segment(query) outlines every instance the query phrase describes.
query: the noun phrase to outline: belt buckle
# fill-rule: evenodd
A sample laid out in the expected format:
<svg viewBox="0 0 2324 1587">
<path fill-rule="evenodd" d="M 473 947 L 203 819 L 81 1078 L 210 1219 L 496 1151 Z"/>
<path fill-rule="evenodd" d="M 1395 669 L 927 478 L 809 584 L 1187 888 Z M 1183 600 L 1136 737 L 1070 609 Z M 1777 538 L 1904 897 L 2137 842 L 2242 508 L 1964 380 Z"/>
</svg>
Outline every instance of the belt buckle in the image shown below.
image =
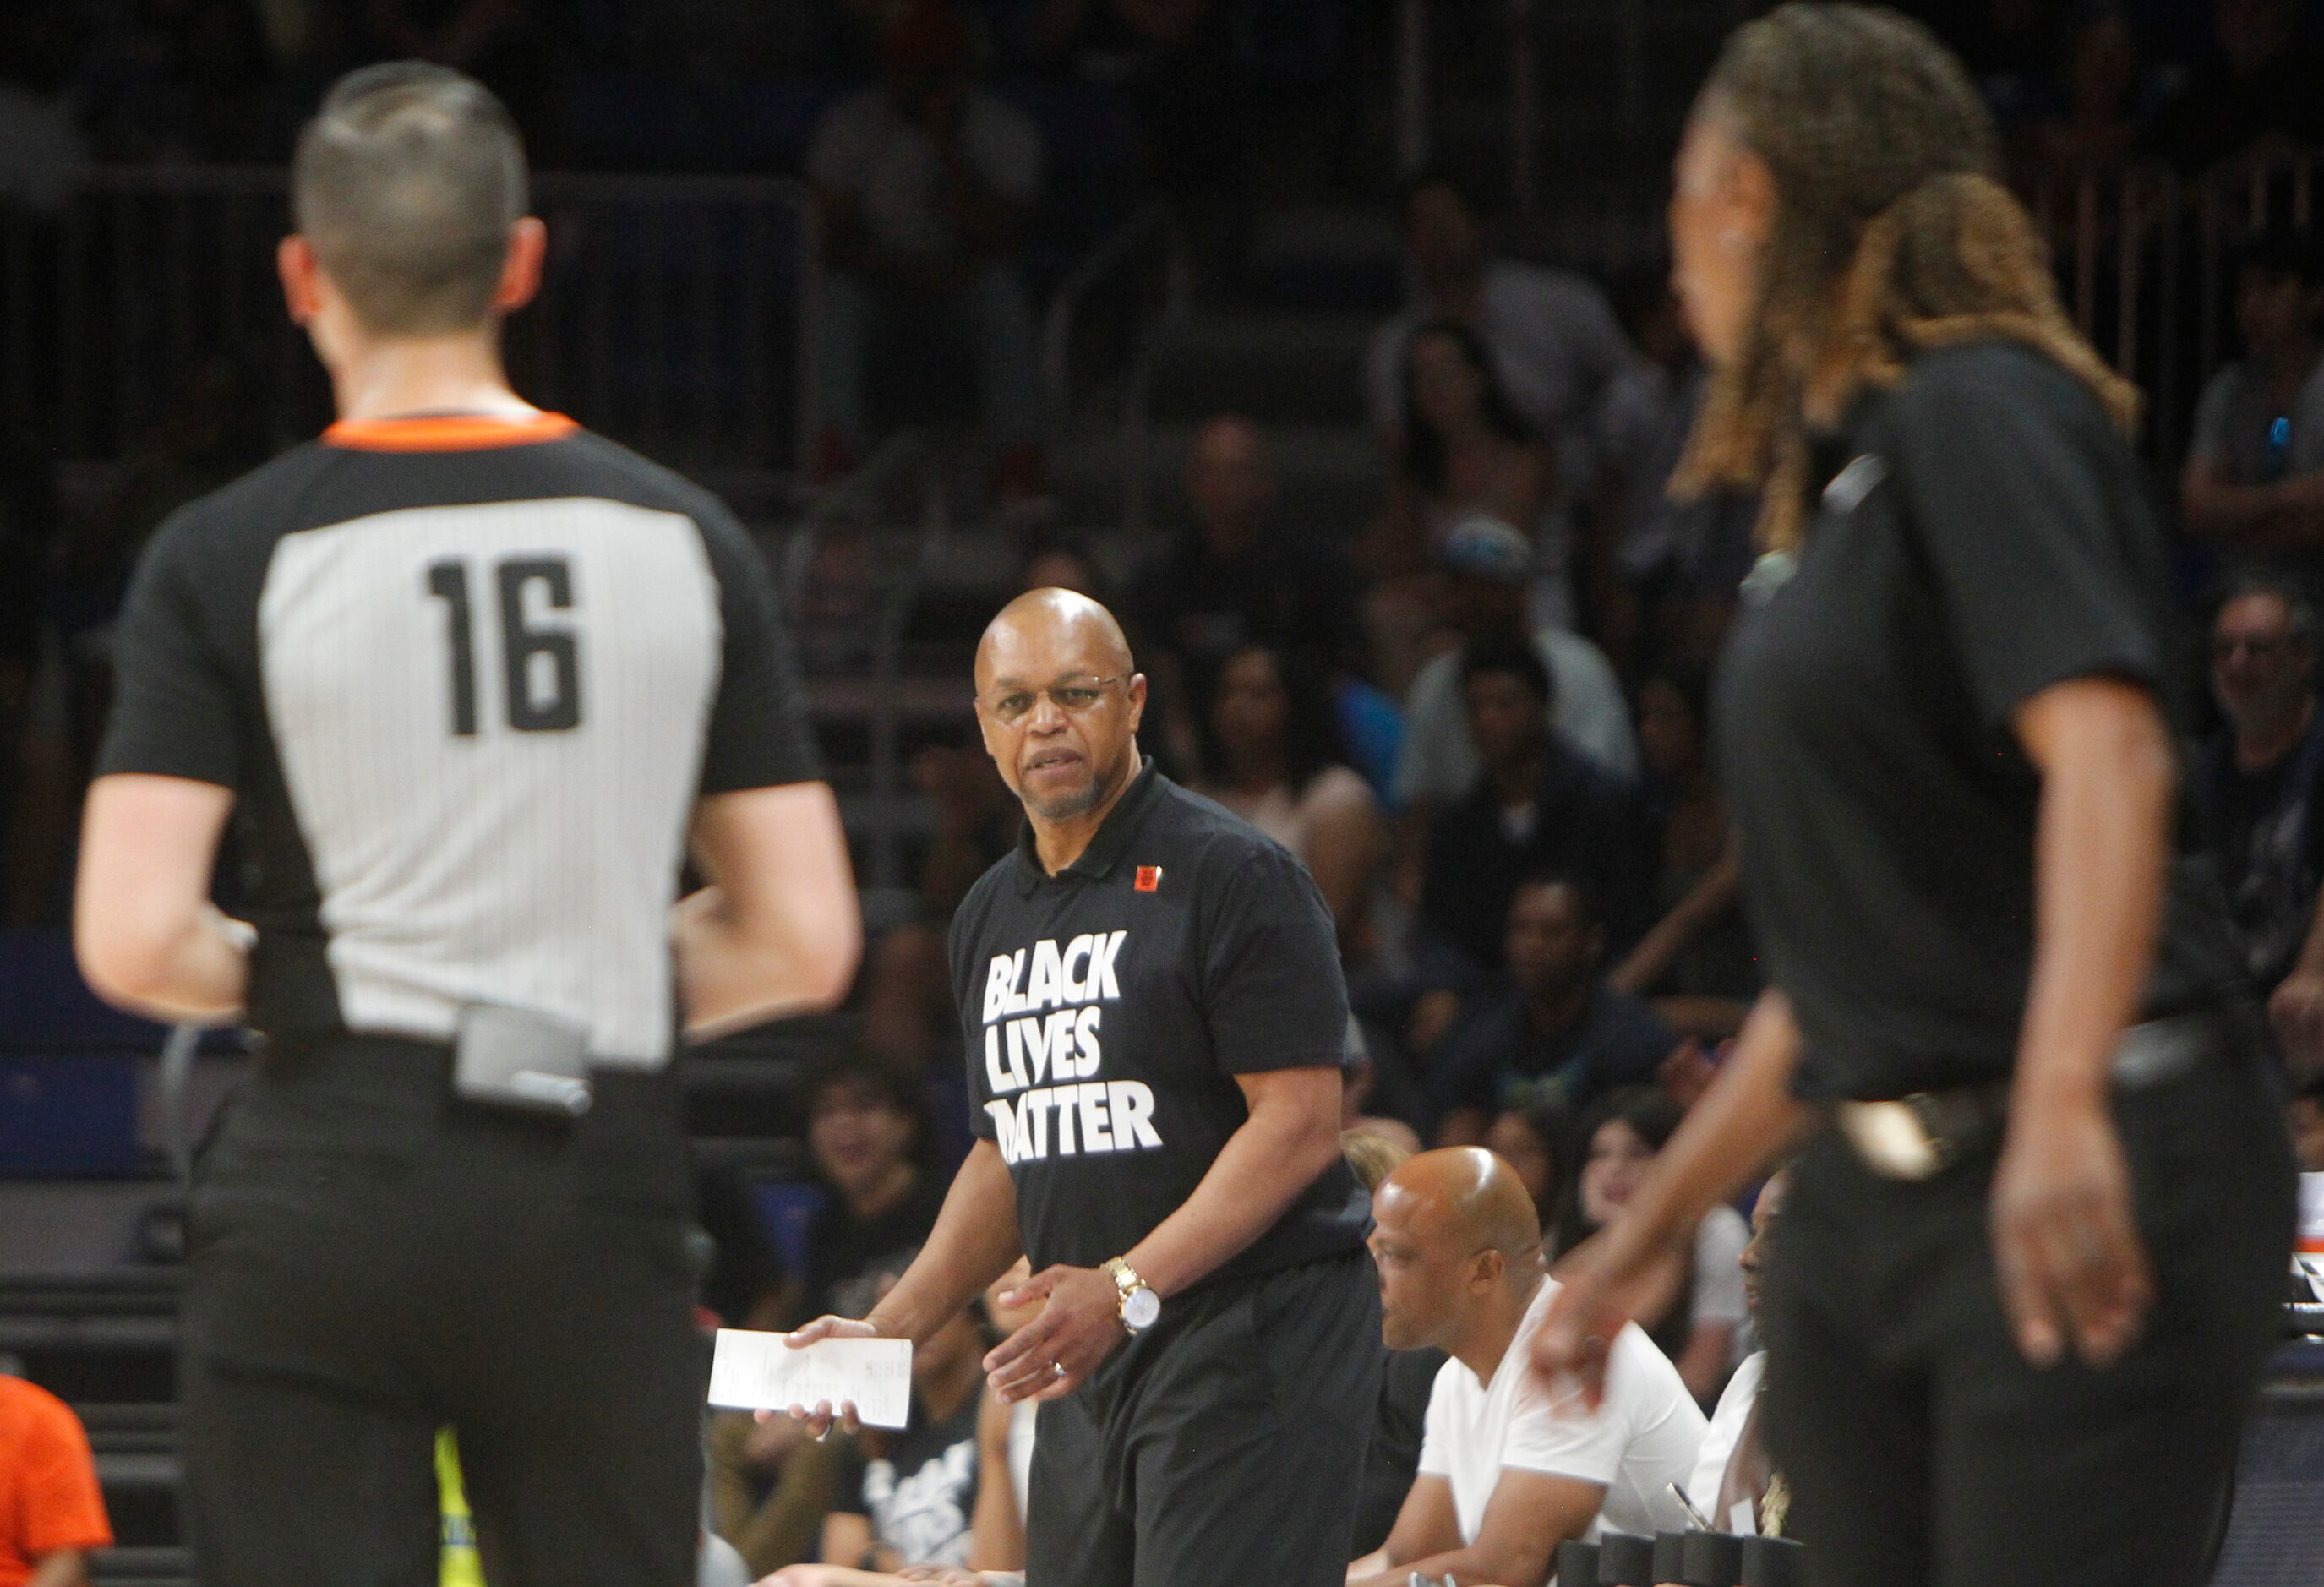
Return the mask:
<svg viewBox="0 0 2324 1587">
<path fill-rule="evenodd" d="M 1930 1129 L 1915 1096 L 1899 1100 L 1840 1102 L 1836 1112 L 1839 1123 L 1861 1160 L 1877 1174 L 1895 1181 L 1916 1182 L 1932 1178 L 1946 1166 L 1953 1155 L 1945 1142 Z"/>
</svg>

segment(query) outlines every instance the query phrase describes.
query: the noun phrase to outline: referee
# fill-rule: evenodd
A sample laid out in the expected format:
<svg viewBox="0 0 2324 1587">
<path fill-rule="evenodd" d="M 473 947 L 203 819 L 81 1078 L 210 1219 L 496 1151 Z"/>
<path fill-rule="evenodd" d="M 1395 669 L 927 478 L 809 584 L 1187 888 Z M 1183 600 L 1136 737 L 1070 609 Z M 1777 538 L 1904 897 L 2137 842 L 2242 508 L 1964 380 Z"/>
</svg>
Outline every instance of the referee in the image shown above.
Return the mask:
<svg viewBox="0 0 2324 1587">
<path fill-rule="evenodd" d="M 1136 744 L 1147 691 L 1113 617 L 1086 597 L 1053 588 L 1021 596 L 992 621 L 977 654 L 975 706 L 986 746 L 1028 816 L 1021 844 L 978 881 L 954 918 L 950 945 L 978 1135 L 921 1256 L 863 1322 L 819 1319 L 794 1340 L 847 1334 L 925 1339 L 1025 1252 L 1035 1272 L 1014 1294 L 1043 1309 L 985 1360 L 991 1384 L 1005 1400 L 1041 1400 L 1030 1484 L 1027 1575 L 1031 1587 L 1200 1587 L 1220 1582 L 1334 1587 L 1344 1580 L 1380 1363 L 1377 1279 L 1363 1245 L 1369 1205 L 1338 1151 L 1346 1008 L 1332 920 L 1312 881 L 1291 855 L 1233 815 L 1161 778 Z"/>
<path fill-rule="evenodd" d="M 1736 32 L 1697 105 L 1678 161 L 1671 217 L 1679 288 L 1714 368 L 1688 462 L 1697 483 L 1766 487 L 1763 537 L 1785 555 L 1763 560 L 1726 663 L 1720 710 L 1720 772 L 1740 835 L 1745 891 L 1772 983 L 1725 1068 L 1618 1220 L 1571 1263 L 1537 1357 L 1549 1369 L 1594 1368 L 1614 1327 L 1675 1270 L 1680 1233 L 1798 1134 L 1825 1125 L 1793 1167 L 1766 1278 L 1766 1431 L 1816 1587 L 2193 1587 L 2204 1579 L 2246 1410 L 2280 1321 L 2292 1223 L 2292 1168 L 2264 1033 L 2209 863 L 2176 848 L 2165 552 L 2125 434 L 2135 399 L 2065 320 L 2034 226 L 1999 181 L 1992 124 L 1966 74 L 1918 25 L 1875 7 L 1789 4 Z"/>
<path fill-rule="evenodd" d="M 499 323 L 535 291 L 544 245 L 511 119 L 474 81 L 432 66 L 385 65 L 340 81 L 300 140 L 292 181 L 297 232 L 279 250 L 285 296 L 331 376 L 340 419 L 323 437 L 177 514 L 144 555 L 117 632 L 115 707 L 86 813 L 75 933 L 87 979 L 115 1003 L 171 1020 L 244 1020 L 265 1038 L 263 1062 L 202 1158 L 190 1197 L 181 1389 L 188 1522 L 208 1587 L 422 1586 L 438 1577 L 437 1432 L 454 1427 L 490 1580 L 505 1587 L 670 1587 L 694 1580 L 702 1359 L 691 1319 L 690 1177 L 671 1063 L 676 1040 L 833 1001 L 852 973 L 860 933 L 836 808 L 817 775 L 769 582 L 740 526 L 708 494 L 513 395 L 499 358 Z M 247 924 L 208 901 L 221 834 L 235 819 Z M 715 885 L 671 907 L 687 851 Z"/>
</svg>

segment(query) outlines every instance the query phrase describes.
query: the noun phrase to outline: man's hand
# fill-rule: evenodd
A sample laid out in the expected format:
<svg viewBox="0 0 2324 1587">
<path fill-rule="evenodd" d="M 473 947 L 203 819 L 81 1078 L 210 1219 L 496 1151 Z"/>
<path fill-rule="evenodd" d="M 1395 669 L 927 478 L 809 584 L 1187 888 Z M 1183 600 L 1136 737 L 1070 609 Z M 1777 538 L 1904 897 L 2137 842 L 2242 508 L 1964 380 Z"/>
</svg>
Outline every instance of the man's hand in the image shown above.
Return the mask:
<svg viewBox="0 0 2324 1587">
<path fill-rule="evenodd" d="M 2269 1001 L 2268 1014 L 2291 1069 L 2297 1074 L 2310 1074 L 2324 1068 L 2324 971 L 2297 968 L 2275 989 Z"/>
<path fill-rule="evenodd" d="M 1647 1248 L 1622 1240 L 1619 1228 L 1609 1228 L 1582 1243 L 1553 1269 L 1560 1286 L 1532 1346 L 1534 1370 L 1554 1382 L 1561 1377 L 1579 1385 L 1583 1409 L 1592 1413 L 1601 1405 L 1610 1346 L 1625 1324 L 1664 1308 L 1683 1283 L 1689 1255 L 1678 1247 Z"/>
<path fill-rule="evenodd" d="M 1045 1302 L 1038 1315 L 985 1356 L 983 1365 L 992 1388 L 1004 1402 L 1059 1398 L 1077 1387 L 1127 1336 L 1120 1317 L 1120 1292 L 1114 1280 L 1100 1270 L 1058 1265 L 1044 1269 L 1001 1297 L 1004 1306 Z"/>
<path fill-rule="evenodd" d="M 782 1414 L 804 1423 L 807 1433 L 819 1442 L 825 1437 L 835 1422 L 852 1435 L 860 1430 L 855 1406 L 850 1401 L 835 1407 L 826 1400 L 810 1407 L 793 1405 L 785 1413 L 762 1409 L 754 1413 L 755 1419 L 765 1423 Z M 825 1315 L 785 1336 L 788 1348 L 802 1348 L 825 1339 L 890 1337 L 872 1321 Z"/>
<path fill-rule="evenodd" d="M 2151 1269 L 2134 1222 L 2130 1177 L 2118 1140 L 2102 1101 L 2053 1102 L 2018 1110 L 2012 1118 L 1992 1187 L 1989 1216 L 2001 1299 L 2023 1354 L 2038 1368 L 2058 1361 L 2068 1344 L 2092 1368 L 2111 1364 L 2134 1342 L 2154 1291 Z"/>
</svg>

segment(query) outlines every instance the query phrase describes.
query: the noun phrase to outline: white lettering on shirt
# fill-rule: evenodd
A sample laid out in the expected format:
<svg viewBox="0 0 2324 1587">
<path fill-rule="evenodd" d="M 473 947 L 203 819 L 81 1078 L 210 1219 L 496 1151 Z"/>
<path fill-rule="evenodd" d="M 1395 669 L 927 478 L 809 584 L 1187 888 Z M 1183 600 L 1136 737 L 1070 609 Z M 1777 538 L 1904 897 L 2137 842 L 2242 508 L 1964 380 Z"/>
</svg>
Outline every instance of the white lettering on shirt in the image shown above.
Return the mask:
<svg viewBox="0 0 2324 1587">
<path fill-rule="evenodd" d="M 1118 965 L 1129 936 L 1128 930 L 1077 935 L 1062 945 L 1053 937 L 990 959 L 982 1002 L 985 1075 L 992 1099 L 984 1105 L 1003 1158 L 1008 1164 L 1059 1157 L 1157 1150 L 1165 1144 L 1155 1124 L 1156 1098 L 1144 1081 L 1097 1078 L 1102 1065 L 1102 1004 L 1120 1000 Z"/>
</svg>

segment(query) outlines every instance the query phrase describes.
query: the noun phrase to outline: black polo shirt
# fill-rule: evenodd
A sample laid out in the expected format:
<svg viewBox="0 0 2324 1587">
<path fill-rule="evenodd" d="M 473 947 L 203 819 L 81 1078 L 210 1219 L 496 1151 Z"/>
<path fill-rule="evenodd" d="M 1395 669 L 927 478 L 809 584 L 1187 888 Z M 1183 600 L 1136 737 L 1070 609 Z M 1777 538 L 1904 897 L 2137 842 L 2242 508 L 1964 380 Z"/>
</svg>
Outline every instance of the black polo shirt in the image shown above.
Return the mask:
<svg viewBox="0 0 2324 1587">
<path fill-rule="evenodd" d="M 954 918 L 949 943 L 977 1134 L 997 1144 L 1013 1176 L 1024 1247 L 1036 1270 L 1056 1262 L 1088 1268 L 1126 1252 L 1188 1199 L 1248 1111 L 1235 1075 L 1342 1063 L 1348 1009 L 1331 917 L 1310 876 L 1291 854 L 1230 811 L 1162 778 L 1148 761 L 1077 860 L 1053 878 L 1041 867 L 1030 835 L 978 881 Z M 1337 1158 L 1269 1230 L 1205 1282 L 1260 1273 L 1359 1248 L 1368 1229 L 1369 1201 Z"/>
<path fill-rule="evenodd" d="M 2135 457 L 2092 392 L 2061 366 L 2018 343 L 1987 342 L 1921 355 L 1892 392 L 1867 398 L 1819 454 L 1813 520 L 1791 573 L 1763 563 L 1731 641 L 1716 715 L 1720 777 L 1741 838 L 1745 895 L 1773 983 L 1789 995 L 1806 1040 L 1799 1086 L 1806 1095 L 1884 1097 L 2008 1074 L 2026 1001 L 2034 941 L 2034 847 L 2039 782 L 2011 728 L 2015 708 L 2052 684 L 2086 675 L 2126 677 L 2171 699 L 2164 549 Z M 2230 995 L 2242 980 L 2222 896 L 2209 862 L 2182 856 L 2175 863 L 2147 1013 L 2176 1012 Z"/>
</svg>

